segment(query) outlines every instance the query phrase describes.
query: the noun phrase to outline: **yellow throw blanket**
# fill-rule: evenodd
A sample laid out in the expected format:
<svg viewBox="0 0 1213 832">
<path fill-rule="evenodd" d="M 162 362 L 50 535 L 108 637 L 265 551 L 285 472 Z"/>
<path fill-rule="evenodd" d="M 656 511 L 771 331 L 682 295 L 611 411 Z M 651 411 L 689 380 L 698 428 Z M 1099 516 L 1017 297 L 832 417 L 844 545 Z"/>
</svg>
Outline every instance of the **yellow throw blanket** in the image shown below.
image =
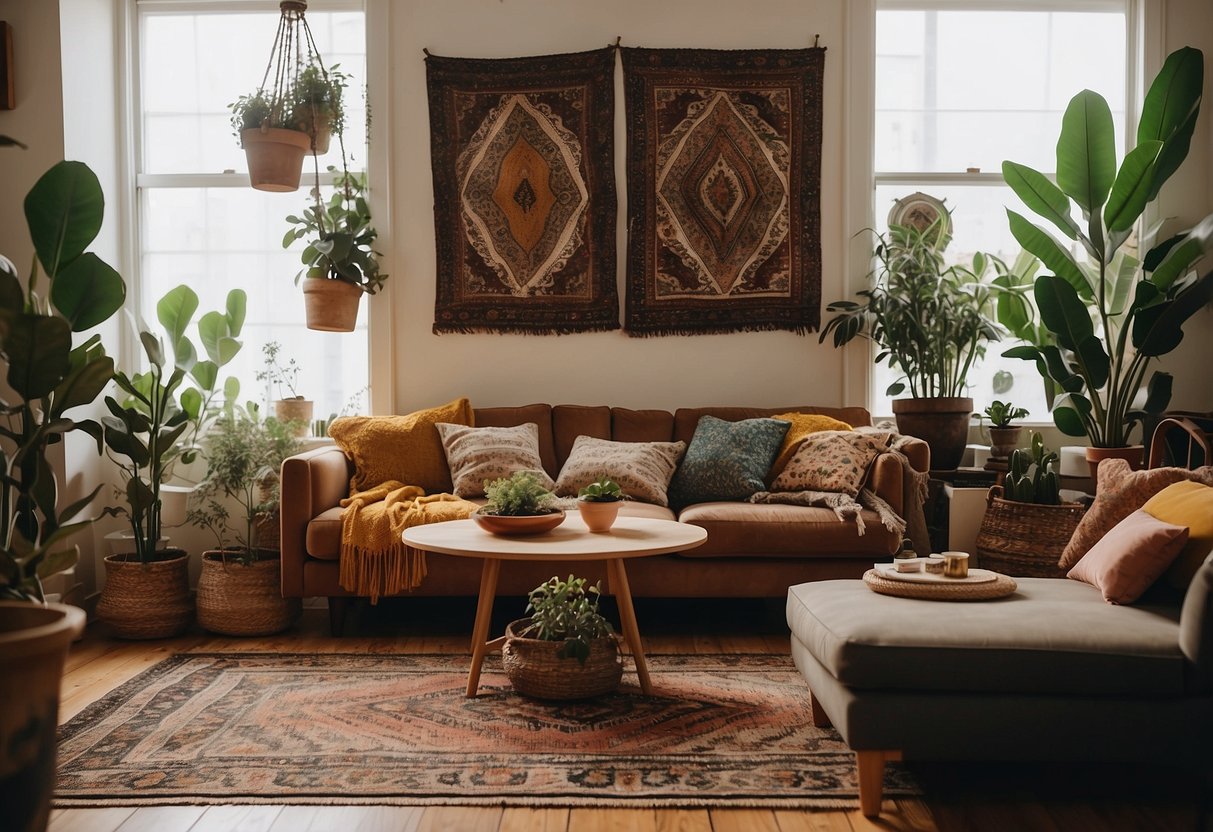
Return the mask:
<svg viewBox="0 0 1213 832">
<path fill-rule="evenodd" d="M 402 535 L 407 528 L 419 525 L 466 518 L 477 508 L 476 504 L 446 493 L 426 495 L 422 488 L 395 481 L 388 481 L 368 490 L 357 492 L 340 502 L 347 510 L 343 513 L 339 582 L 344 589 L 361 596 L 369 596 L 373 604 L 381 597 L 418 587 L 426 574 L 425 553 L 403 544 Z"/>
</svg>

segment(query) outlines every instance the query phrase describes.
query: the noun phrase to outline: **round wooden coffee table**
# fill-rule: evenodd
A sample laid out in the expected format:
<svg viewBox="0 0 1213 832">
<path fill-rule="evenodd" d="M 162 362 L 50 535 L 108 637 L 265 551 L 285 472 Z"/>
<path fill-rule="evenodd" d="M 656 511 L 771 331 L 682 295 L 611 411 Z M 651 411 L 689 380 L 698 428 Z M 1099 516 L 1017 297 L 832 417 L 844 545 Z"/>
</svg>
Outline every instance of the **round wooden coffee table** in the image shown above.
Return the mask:
<svg viewBox="0 0 1213 832">
<path fill-rule="evenodd" d="M 504 637 L 487 641 L 492 608 L 502 561 L 606 561 L 609 587 L 617 599 L 624 640 L 633 655 L 641 689 L 646 695 L 651 694 L 651 683 L 645 660 L 624 563 L 625 559 L 684 551 L 702 545 L 708 534 L 702 527 L 672 521 L 646 518 L 619 517 L 608 533 L 590 533 L 577 515 L 569 514 L 561 525 L 549 532 L 533 536 L 505 537 L 484 532 L 473 520 L 459 520 L 412 527 L 403 532 L 404 543 L 417 549 L 449 555 L 484 559 L 472 640 L 472 661 L 465 695 L 472 698 L 477 694 L 482 662 L 487 651 L 502 644 Z"/>
</svg>

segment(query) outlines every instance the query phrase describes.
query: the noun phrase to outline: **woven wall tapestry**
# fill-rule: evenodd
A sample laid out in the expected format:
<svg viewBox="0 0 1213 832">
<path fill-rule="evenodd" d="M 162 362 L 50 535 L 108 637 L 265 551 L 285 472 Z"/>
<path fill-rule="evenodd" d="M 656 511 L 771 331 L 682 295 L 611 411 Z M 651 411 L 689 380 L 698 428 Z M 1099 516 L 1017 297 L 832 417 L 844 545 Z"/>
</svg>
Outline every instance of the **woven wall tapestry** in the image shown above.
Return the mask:
<svg viewBox="0 0 1213 832">
<path fill-rule="evenodd" d="M 613 170 L 613 47 L 589 52 L 515 59 L 426 58 L 431 131 L 437 248 L 437 291 L 434 332 L 509 332 L 539 334 L 618 329 L 615 244 L 616 198 Z"/>
<path fill-rule="evenodd" d="M 824 48 L 738 51 L 622 48 L 626 104 L 629 247 L 625 329 L 637 336 L 780 329 L 804 333 L 816 329 L 820 321 L 820 183 Z"/>
</svg>

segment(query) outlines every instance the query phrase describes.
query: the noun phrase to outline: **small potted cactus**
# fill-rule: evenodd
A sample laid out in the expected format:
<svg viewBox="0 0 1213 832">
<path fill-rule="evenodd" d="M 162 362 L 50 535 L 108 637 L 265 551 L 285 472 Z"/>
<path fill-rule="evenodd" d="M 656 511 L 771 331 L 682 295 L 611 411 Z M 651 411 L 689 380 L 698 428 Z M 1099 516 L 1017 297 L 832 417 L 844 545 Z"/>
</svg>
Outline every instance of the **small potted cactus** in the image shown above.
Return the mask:
<svg viewBox="0 0 1213 832">
<path fill-rule="evenodd" d="M 621 487 L 614 481 L 604 475 L 578 491 L 578 508 L 583 521 L 590 532 L 604 533 L 609 531 L 616 519 L 623 496 Z"/>
</svg>

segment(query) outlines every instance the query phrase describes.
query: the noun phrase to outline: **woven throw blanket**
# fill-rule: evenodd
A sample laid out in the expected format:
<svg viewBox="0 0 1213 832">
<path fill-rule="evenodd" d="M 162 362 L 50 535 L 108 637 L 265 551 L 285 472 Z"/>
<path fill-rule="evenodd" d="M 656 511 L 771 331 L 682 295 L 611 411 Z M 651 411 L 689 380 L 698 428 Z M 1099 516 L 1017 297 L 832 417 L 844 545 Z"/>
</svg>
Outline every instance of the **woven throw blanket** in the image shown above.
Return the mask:
<svg viewBox="0 0 1213 832">
<path fill-rule="evenodd" d="M 361 596 L 368 596 L 373 604 L 381 597 L 416 588 L 426 575 L 425 553 L 404 545 L 402 533 L 413 526 L 466 518 L 477 508 L 476 504 L 446 493 L 426 495 L 423 489 L 396 481 L 389 481 L 370 489 L 355 493 L 340 502 L 343 509 L 339 583 L 344 589 Z"/>
<path fill-rule="evenodd" d="M 813 331 L 820 320 L 820 187 L 824 48 L 735 50 L 623 48 L 622 53 L 627 120 L 628 256 L 625 328 L 631 336 L 645 336 L 763 330 Z"/>
<path fill-rule="evenodd" d="M 615 242 L 616 198 L 614 175 L 614 49 L 607 48 L 589 52 L 506 59 L 426 58 L 431 134 L 437 252 L 437 279 L 434 328 L 435 333 L 499 332 L 541 335 L 619 329 Z"/>
</svg>

